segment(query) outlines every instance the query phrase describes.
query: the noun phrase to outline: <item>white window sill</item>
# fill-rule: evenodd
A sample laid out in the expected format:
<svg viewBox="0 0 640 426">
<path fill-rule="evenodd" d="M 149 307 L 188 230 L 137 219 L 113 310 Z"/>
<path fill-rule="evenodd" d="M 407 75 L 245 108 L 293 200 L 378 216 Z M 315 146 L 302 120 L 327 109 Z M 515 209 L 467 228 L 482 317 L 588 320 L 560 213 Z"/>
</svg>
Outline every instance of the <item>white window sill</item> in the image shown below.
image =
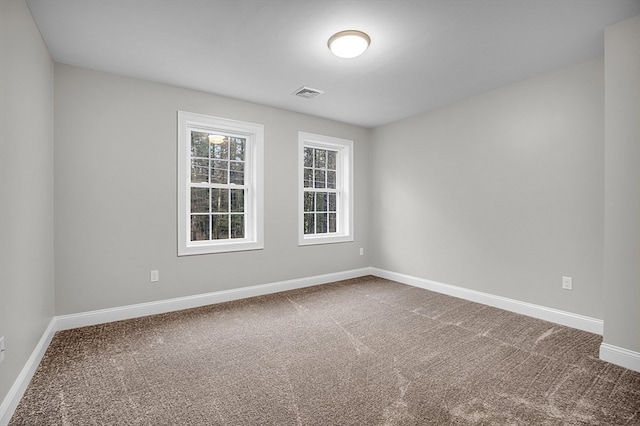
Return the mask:
<svg viewBox="0 0 640 426">
<path fill-rule="evenodd" d="M 314 235 L 312 236 L 308 236 L 304 238 L 299 240 L 299 246 L 301 246 L 327 244 L 337 243 L 350 242 L 354 241 L 353 235 L 330 235 L 332 236 L 324 235 Z"/>
</svg>

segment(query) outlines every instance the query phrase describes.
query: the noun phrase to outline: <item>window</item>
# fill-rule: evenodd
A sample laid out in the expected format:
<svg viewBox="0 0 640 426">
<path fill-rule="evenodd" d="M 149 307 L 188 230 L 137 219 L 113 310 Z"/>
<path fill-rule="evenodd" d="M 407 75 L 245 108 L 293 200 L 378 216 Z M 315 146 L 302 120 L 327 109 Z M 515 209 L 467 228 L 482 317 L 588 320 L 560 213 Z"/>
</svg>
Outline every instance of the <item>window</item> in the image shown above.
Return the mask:
<svg viewBox="0 0 640 426">
<path fill-rule="evenodd" d="M 236 121 L 179 111 L 178 120 L 178 255 L 186 255 L 258 249 L 263 248 L 263 190 L 262 186 L 263 140 L 263 125 Z"/>
<path fill-rule="evenodd" d="M 353 222 L 352 159 L 353 141 L 331 137 L 299 132 L 299 245 L 305 245 L 353 241 Z"/>
</svg>

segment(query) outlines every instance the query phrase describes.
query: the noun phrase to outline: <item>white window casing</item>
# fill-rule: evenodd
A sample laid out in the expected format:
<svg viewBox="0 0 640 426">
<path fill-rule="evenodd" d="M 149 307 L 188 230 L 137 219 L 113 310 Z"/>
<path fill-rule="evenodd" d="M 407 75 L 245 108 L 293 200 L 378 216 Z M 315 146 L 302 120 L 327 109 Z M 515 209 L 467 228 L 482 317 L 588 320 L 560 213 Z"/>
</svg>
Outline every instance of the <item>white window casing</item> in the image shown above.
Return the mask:
<svg viewBox="0 0 640 426">
<path fill-rule="evenodd" d="M 182 111 L 178 111 L 178 163 L 177 170 L 178 198 L 177 219 L 179 256 L 264 249 L 263 188 L 264 125 L 249 123 Z"/>
<path fill-rule="evenodd" d="M 354 240 L 353 199 L 353 141 L 339 138 L 302 132 L 298 133 L 298 215 L 299 219 L 298 228 L 299 246 L 332 243 L 349 242 Z"/>
</svg>

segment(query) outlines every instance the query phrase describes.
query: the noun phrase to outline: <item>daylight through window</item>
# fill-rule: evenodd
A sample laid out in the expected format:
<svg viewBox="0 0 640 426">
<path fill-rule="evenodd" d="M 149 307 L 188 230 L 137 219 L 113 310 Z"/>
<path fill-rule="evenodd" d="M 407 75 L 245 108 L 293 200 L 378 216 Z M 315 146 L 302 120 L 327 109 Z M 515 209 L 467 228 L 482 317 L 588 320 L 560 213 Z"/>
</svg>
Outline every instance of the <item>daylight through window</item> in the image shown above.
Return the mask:
<svg viewBox="0 0 640 426">
<path fill-rule="evenodd" d="M 195 254 L 256 249 L 262 248 L 262 147 L 263 129 L 261 125 L 246 123 L 183 112 L 179 112 L 179 189 L 179 229 L 179 254 Z"/>
<path fill-rule="evenodd" d="M 304 245 L 349 241 L 353 241 L 352 228 L 352 185 L 351 181 L 352 169 L 352 141 L 331 137 L 300 132 L 299 137 L 300 163 L 300 231 L 299 244 Z"/>
</svg>

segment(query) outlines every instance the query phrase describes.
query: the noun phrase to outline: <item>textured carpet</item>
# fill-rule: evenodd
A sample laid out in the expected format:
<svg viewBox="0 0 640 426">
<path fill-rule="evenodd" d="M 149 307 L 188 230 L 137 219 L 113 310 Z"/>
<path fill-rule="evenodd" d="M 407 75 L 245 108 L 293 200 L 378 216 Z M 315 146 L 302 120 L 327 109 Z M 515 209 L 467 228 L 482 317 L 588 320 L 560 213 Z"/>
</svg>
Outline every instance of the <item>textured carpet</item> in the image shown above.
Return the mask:
<svg viewBox="0 0 640 426">
<path fill-rule="evenodd" d="M 640 374 L 597 360 L 600 336 L 374 277 L 363 278 L 195 309 L 60 332 L 56 334 L 9 425 L 463 425 L 470 424 L 549 425 L 640 425 Z"/>
</svg>

